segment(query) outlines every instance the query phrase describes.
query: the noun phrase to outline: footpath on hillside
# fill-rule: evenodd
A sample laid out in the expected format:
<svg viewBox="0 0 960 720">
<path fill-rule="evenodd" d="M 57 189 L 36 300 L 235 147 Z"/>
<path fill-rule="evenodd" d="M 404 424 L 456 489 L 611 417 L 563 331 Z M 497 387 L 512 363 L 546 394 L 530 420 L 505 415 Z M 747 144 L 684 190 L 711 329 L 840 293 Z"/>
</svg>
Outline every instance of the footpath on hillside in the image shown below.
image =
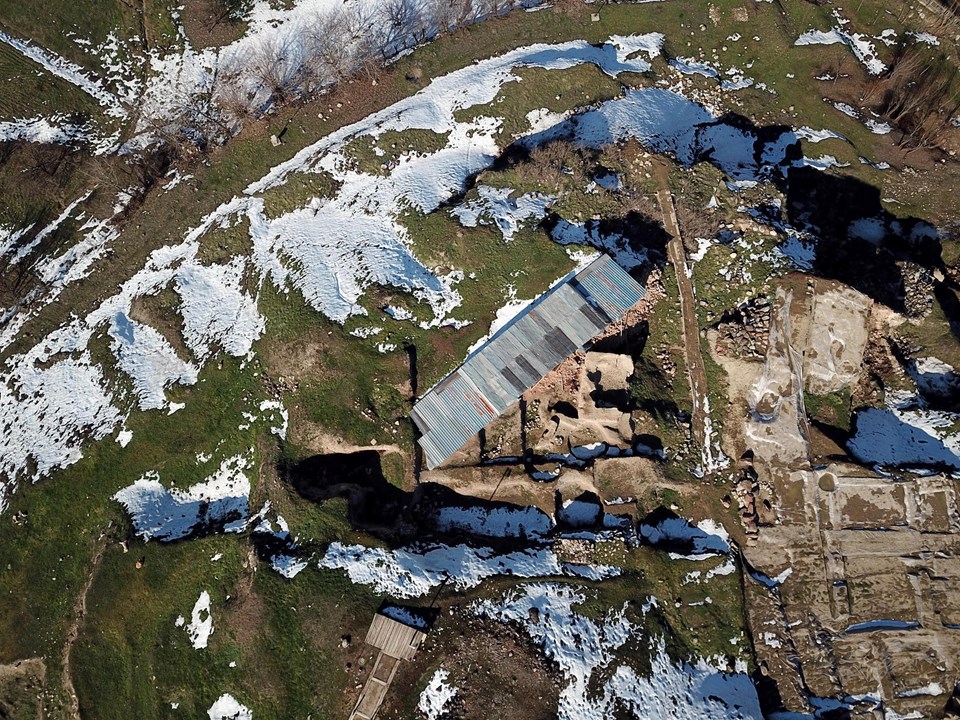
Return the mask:
<svg viewBox="0 0 960 720">
<path fill-rule="evenodd" d="M 668 244 L 668 256 L 674 268 L 677 279 L 684 337 L 684 354 L 691 391 L 693 439 L 699 448 L 707 447 L 705 412 L 707 384 L 699 337 L 699 327 L 696 315 L 696 302 L 692 283 L 688 271 L 682 239 L 676 216 L 672 194 L 670 190 L 668 168 L 661 162 L 655 162 L 654 167 L 660 188 L 656 194 L 662 212 L 664 228 L 671 238 Z"/>
</svg>

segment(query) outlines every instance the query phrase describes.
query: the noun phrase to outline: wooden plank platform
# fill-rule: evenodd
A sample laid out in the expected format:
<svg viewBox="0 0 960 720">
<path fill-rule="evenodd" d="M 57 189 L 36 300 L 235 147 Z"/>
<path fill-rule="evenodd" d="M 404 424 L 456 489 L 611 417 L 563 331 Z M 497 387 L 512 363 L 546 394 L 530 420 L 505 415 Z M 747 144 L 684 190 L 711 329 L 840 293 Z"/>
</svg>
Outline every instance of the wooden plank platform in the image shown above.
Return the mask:
<svg viewBox="0 0 960 720">
<path fill-rule="evenodd" d="M 364 642 L 375 647 L 392 657 L 404 660 L 412 659 L 425 636 L 423 631 L 392 619 L 378 612 L 374 617 Z"/>
</svg>

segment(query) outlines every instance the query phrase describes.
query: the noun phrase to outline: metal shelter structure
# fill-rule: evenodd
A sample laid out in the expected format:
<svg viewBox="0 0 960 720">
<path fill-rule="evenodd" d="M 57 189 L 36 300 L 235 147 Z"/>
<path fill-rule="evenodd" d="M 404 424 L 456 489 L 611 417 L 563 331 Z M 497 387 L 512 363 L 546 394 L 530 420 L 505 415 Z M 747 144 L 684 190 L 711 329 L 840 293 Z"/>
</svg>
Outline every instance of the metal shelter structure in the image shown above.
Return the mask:
<svg viewBox="0 0 960 720">
<path fill-rule="evenodd" d="M 463 363 L 429 391 L 414 406 L 411 415 L 422 435 L 419 440 L 428 468 L 433 469 L 443 463 L 489 423 L 508 409 L 523 394 L 574 352 L 587 347 L 592 339 L 621 317 L 645 295 L 647 291 L 605 253 L 577 273 L 572 273 L 526 308 L 466 359 Z"/>
</svg>

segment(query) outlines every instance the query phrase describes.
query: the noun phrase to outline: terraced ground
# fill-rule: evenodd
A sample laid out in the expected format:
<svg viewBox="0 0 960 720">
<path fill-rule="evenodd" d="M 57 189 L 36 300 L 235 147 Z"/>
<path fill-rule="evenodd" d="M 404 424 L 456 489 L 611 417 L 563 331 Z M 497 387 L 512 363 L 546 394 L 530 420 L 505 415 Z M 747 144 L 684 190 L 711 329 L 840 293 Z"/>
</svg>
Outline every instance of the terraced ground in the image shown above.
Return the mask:
<svg viewBox="0 0 960 720">
<path fill-rule="evenodd" d="M 94 191 L 20 263 L 2 257 L 4 306 L 28 299 L 1 327 L 5 505 L 0 523 L 0 664 L 29 659 L 45 668 L 37 709 L 47 717 L 203 716 L 227 692 L 259 717 L 346 717 L 371 662 L 361 640 L 372 614 L 387 601 L 440 610 L 423 654 L 402 670 L 382 714 L 420 718 L 416 705 L 440 668 L 460 690 L 453 716 L 472 717 L 494 705 L 505 714 L 572 712 L 617 672 L 643 675 L 666 657 L 684 681 L 772 671 L 791 710 L 810 710 L 816 695 L 845 698 L 841 680 L 797 685 L 776 660 L 756 623 L 771 594 L 745 574 L 741 559 L 677 559 L 642 542 L 635 525 L 599 539 L 578 562 L 605 579 L 585 581 L 566 565 L 562 526 L 535 540 L 462 531 L 471 548 L 511 558 L 481 584 L 457 578 L 487 571 L 489 557 L 435 567 L 415 539 L 461 549 L 456 535 L 431 525 L 432 511 L 493 499 L 560 517 L 557 504 L 594 490 L 634 522 L 663 506 L 694 520 L 717 519 L 750 560 L 757 525 L 777 525 L 775 508 L 803 506 L 775 461 L 748 517 L 737 502 L 748 405 L 744 369 L 718 355 L 712 333 L 730 331 L 729 347 L 744 341 L 734 314 L 816 274 L 854 287 L 898 320 L 875 330 L 860 382 L 807 402 L 812 446 L 845 463 L 855 411 L 915 386 L 899 365 L 925 354 L 957 366 L 957 242 L 950 233 L 958 130 L 946 126 L 937 148 L 903 144 L 903 132 L 875 133 L 866 126 L 876 83 L 846 45 L 795 46 L 803 32 L 843 27 L 870 37 L 881 61 L 892 66 L 902 48 L 877 39 L 889 28 L 907 44 L 911 31 L 936 33 L 939 44 L 920 47 L 955 62 L 957 25 L 949 17 L 868 0 L 841 11 L 800 0 L 775 3 L 673 1 L 597 8 L 568 3 L 488 20 L 422 45 L 373 77 L 361 75 L 316 98 L 280 105 L 221 146 L 134 161 L 71 151 L 50 161 L 37 146 L 3 147 L 4 226 L 50 226 L 69 204 Z M 588 435 L 554 409 L 563 390 L 541 388 L 489 433 L 484 465 L 479 444 L 439 473 L 419 472 L 409 403 L 461 361 L 508 301 L 534 298 L 597 249 L 608 250 L 646 282 L 656 303 L 602 350 L 628 356 L 633 372 L 615 403 L 594 402 L 592 379 L 568 402 L 606 422 L 604 438 Z M 99 42 L 112 31 L 173 46 L 170 8 L 0 4 L 0 26 L 100 73 L 62 27 Z M 598 634 L 603 671 L 583 678 L 583 660 L 545 661 L 535 626 L 507 618 L 531 591 L 557 604 L 565 591 L 584 594 L 568 611 L 585 638 Z M 99 112 L 75 87 L 30 74 L 22 57 L 0 42 L 0 71 L 19 81 L 0 101 L 0 120 L 57 109 Z M 161 486 L 158 516 L 203 512 L 188 540 L 147 543 L 115 495 L 139 480 Z M 493 208 L 470 228 L 450 211 L 480 199 L 482 186 L 552 196 L 545 213 L 523 221 L 509 242 L 492 222 Z M 666 458 L 604 458 L 567 466 L 554 483 L 532 479 L 558 466 L 548 455 L 612 439 L 624 447 L 654 439 Z M 583 137 L 605 110 L 674 90 L 673 112 L 642 105 L 653 119 L 592 144 Z M 695 315 L 707 392 L 690 397 L 676 270 L 696 293 Z M 316 459 L 369 449 L 379 458 L 368 476 L 317 480 Z M 904 696 L 896 682 L 877 703 L 929 713 L 944 706 L 951 689 L 945 681 L 937 692 Z M 195 649 L 184 626 L 202 590 L 210 593 L 214 631 L 207 648 Z M 684 254 L 668 264 L 658 188 L 673 195 Z M 883 238 L 843 255 L 849 223 L 887 217 Z M 940 229 L 934 258 L 922 243 L 899 247 L 890 223 L 919 228 L 919 220 Z M 718 716 L 726 710 L 685 686 L 683 716 Z M 521 47 L 574 43 L 508 67 L 497 59 Z M 222 461 L 239 457 L 247 466 L 230 477 L 246 490 L 212 482 Z M 733 90 L 704 73 L 680 71 L 700 61 L 730 81 L 749 76 L 752 85 Z M 955 530 L 956 481 L 945 478 L 946 537 Z M 221 496 L 246 506 L 238 519 L 202 503 Z M 518 681 L 527 666 L 497 653 L 504 642 L 542 671 Z M 742 712 L 777 706 L 763 683 Z M 188 27 L 205 28 L 200 1 L 184 10 Z M 783 584 L 789 613 L 809 586 Z M 911 280 L 894 289 L 870 280 L 882 271 Z M 624 695 L 601 711 L 642 712 Z M 25 704 L 16 673 L 3 702 Z M 703 407 L 704 427 L 691 435 L 688 412 Z M 903 681 L 924 685 L 930 668 L 912 669 Z M 811 217 L 822 225 L 820 238 L 801 231 Z M 767 355 L 766 333 L 759 333 L 754 361 Z M 478 628 L 478 608 L 501 620 Z M 223 35 L 226 43 L 245 30 L 242 22 Z M 478 503 L 480 518 L 503 507 Z M 537 462 L 511 461 L 531 449 Z M 803 157 L 825 169 L 790 164 Z M 618 188 L 597 184 L 612 174 Z"/>
</svg>

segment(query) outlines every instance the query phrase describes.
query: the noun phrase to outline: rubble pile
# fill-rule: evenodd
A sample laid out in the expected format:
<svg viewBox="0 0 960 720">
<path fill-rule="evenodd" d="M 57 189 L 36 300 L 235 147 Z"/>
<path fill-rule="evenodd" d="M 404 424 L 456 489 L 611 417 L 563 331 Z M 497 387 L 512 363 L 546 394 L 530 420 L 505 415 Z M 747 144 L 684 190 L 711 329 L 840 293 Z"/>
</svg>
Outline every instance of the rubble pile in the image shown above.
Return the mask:
<svg viewBox="0 0 960 720">
<path fill-rule="evenodd" d="M 743 359 L 763 359 L 766 351 L 770 319 L 770 304 L 767 298 L 759 297 L 741 306 L 726 314 L 717 325 L 718 338 L 716 344 L 717 353 L 724 356 L 730 356 Z"/>
</svg>

